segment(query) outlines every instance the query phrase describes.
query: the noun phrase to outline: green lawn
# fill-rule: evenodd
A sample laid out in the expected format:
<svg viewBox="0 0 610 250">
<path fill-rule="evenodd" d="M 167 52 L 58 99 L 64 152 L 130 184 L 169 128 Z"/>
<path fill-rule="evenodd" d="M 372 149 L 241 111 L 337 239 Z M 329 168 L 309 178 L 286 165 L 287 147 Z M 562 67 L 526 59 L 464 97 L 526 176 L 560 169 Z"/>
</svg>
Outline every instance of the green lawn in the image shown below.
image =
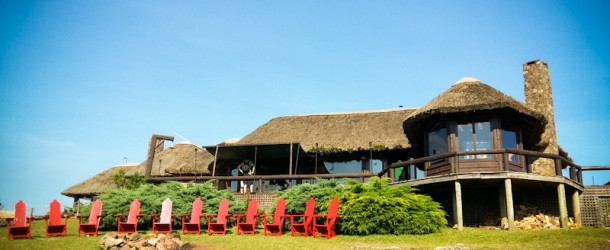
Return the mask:
<svg viewBox="0 0 610 250">
<path fill-rule="evenodd" d="M 347 236 L 341 235 L 332 239 L 304 237 L 291 237 L 289 233 L 279 237 L 242 235 L 238 236 L 232 233 L 226 236 L 218 235 L 211 236 L 205 235 L 198 236 L 192 235 L 183 236 L 182 239 L 191 243 L 197 249 L 266 249 L 270 248 L 281 249 L 397 249 L 433 249 L 438 246 L 452 246 L 461 245 L 475 249 L 610 249 L 610 229 L 587 228 L 576 230 L 528 231 L 507 231 L 483 229 L 467 228 L 462 232 L 452 229 L 444 229 L 442 233 L 418 236 L 414 235 L 391 236 L 385 235 L 361 236 Z M 61 237 L 45 238 L 44 227 L 44 221 L 35 221 L 32 230 L 33 237 L 31 240 L 23 239 L 8 241 L 6 227 L 0 228 L 0 249 L 98 249 L 98 243 L 101 236 L 95 237 L 78 237 L 76 230 L 76 220 L 71 218 L 68 229 L 68 237 Z"/>
</svg>

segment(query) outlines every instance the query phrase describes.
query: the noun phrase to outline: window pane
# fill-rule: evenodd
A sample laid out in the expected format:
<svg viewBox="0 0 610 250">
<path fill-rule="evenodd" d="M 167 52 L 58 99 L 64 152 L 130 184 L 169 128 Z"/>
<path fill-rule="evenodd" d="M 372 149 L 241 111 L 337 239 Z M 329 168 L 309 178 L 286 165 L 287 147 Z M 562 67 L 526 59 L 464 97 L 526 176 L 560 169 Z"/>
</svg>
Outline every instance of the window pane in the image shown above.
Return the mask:
<svg viewBox="0 0 610 250">
<path fill-rule="evenodd" d="M 457 133 L 459 145 L 459 151 L 461 152 L 470 151 L 474 151 L 474 147 L 472 130 L 472 126 L 471 122 L 466 124 L 459 124 L 457 127 Z M 473 155 L 462 155 L 464 156 L 460 156 L 460 159 L 473 159 Z"/>
<path fill-rule="evenodd" d="M 502 131 L 502 148 L 510 148 L 517 149 L 517 135 L 515 131 L 510 131 L 503 128 Z M 518 156 L 513 154 L 509 154 L 509 159 L 511 162 L 518 163 Z"/>
<path fill-rule="evenodd" d="M 493 148 L 492 145 L 491 135 L 490 122 L 476 122 L 474 127 L 475 131 L 476 139 L 476 143 L 475 150 L 490 150 Z M 477 155 L 477 159 L 491 158 L 491 155 L 486 154 L 484 155 Z"/>
<path fill-rule="evenodd" d="M 448 152 L 447 130 L 446 128 L 441 128 L 441 129 L 434 131 L 430 132 L 428 136 L 428 144 L 429 146 L 428 155 L 434 155 Z"/>
</svg>

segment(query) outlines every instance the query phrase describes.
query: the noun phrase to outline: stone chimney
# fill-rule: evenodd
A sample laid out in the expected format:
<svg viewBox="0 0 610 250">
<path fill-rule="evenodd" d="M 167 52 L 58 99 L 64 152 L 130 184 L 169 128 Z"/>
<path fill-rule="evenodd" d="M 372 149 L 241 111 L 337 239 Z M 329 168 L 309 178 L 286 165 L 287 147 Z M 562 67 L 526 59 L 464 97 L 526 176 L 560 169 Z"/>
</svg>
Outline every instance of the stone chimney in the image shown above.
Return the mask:
<svg viewBox="0 0 610 250">
<path fill-rule="evenodd" d="M 525 95 L 526 105 L 544 115 L 547 120 L 547 124 L 539 142 L 536 146 L 544 153 L 555 154 L 559 154 L 558 146 L 557 142 L 554 115 L 554 110 L 549 70 L 547 64 L 539 60 L 534 60 L 523 65 L 523 71 L 525 90 Z M 532 172 L 550 176 L 556 176 L 554 160 L 541 158 L 535 160 L 532 164 Z"/>
</svg>

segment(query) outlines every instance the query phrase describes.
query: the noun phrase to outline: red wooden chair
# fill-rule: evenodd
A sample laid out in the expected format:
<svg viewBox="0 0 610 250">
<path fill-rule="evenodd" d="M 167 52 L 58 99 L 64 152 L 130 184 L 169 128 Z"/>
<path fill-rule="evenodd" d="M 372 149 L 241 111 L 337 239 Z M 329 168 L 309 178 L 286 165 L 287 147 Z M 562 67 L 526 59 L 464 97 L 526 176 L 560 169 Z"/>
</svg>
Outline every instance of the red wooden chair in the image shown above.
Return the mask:
<svg viewBox="0 0 610 250">
<path fill-rule="evenodd" d="M 266 236 L 269 231 L 269 235 L 281 236 L 283 232 L 283 227 L 285 215 L 285 210 L 286 204 L 284 199 L 280 198 L 276 203 L 276 207 L 275 214 L 265 215 L 264 216 L 264 235 Z M 267 216 L 271 216 L 274 218 L 272 224 L 267 224 L 267 219 L 266 221 Z"/>
<path fill-rule="evenodd" d="M 172 230 L 172 221 L 173 217 L 172 210 L 173 203 L 168 197 L 162 204 L 161 214 L 151 214 L 153 226 L 152 230 L 154 234 L 171 234 Z M 156 221 L 157 217 L 160 217 L 160 221 L 157 223 Z"/>
<path fill-rule="evenodd" d="M 26 214 L 27 210 L 26 209 L 26 204 L 20 199 L 15 205 L 14 213 L 14 218 L 6 218 L 7 223 L 8 235 L 8 239 L 11 240 L 17 238 L 26 238 L 31 239 L 31 225 L 32 217 L 28 218 Z"/>
<path fill-rule="evenodd" d="M 319 236 L 325 236 L 329 239 L 332 237 L 336 236 L 334 229 L 336 221 L 340 216 L 338 215 L 339 205 L 338 197 L 334 197 L 331 201 L 329 205 L 329 209 L 327 214 L 323 215 L 315 214 L 314 217 L 314 228 L 313 235 L 314 237 Z M 316 220 L 318 217 L 322 218 L 326 218 L 324 224 L 317 224 Z"/>
<path fill-rule="evenodd" d="M 226 228 L 229 205 L 229 203 L 225 198 L 220 202 L 219 207 L 218 214 L 216 215 L 206 215 L 208 218 L 208 235 L 213 234 L 221 234 L 226 235 Z M 216 217 L 216 222 L 212 224 L 212 217 Z"/>
<path fill-rule="evenodd" d="M 55 199 L 50 203 L 50 207 L 49 214 L 45 216 L 46 230 L 46 237 L 57 236 L 67 236 L 67 226 L 68 216 L 66 215 L 62 216 L 61 211 L 61 206 L 59 202 Z M 65 219 L 63 225 L 61 219 L 63 218 Z"/>
<path fill-rule="evenodd" d="M 247 212 L 246 214 L 239 214 L 235 215 L 237 218 L 237 236 L 241 233 L 248 233 L 253 235 L 255 234 L 256 224 L 257 211 L 258 207 L 257 199 L 255 198 L 254 198 L 249 202 Z M 245 221 L 242 222 L 242 217 L 245 217 Z"/>
<path fill-rule="evenodd" d="M 312 196 L 307 202 L 304 214 L 296 215 L 290 215 L 291 229 L 291 235 L 294 236 L 295 234 L 300 235 L 308 236 L 313 234 L 313 230 L 312 225 L 315 206 L 315 201 Z M 300 223 L 294 221 L 298 218 L 302 218 L 302 222 Z"/>
<path fill-rule="evenodd" d="M 121 222 L 122 217 L 126 216 L 118 214 L 114 216 L 117 217 L 118 223 L 118 234 L 132 234 L 137 232 L 137 229 L 138 219 L 142 216 L 138 213 L 140 213 L 140 203 L 138 199 L 134 199 L 134 200 L 130 205 L 129 213 L 127 216 L 127 221 L 125 222 Z"/>
<path fill-rule="evenodd" d="M 201 223 L 202 209 L 203 203 L 202 201 L 199 197 L 193 201 L 192 210 L 191 214 L 181 214 L 182 220 L 182 234 L 200 234 L 201 232 Z M 190 217 L 190 222 L 186 222 L 186 217 Z"/>
<path fill-rule="evenodd" d="M 91 235 L 98 236 L 99 221 L 102 216 L 102 205 L 101 200 L 97 199 L 96 201 L 92 203 L 91 208 L 90 214 L 88 217 L 87 223 L 82 223 L 82 219 L 87 216 L 78 216 L 78 236 L 85 235 Z"/>
</svg>

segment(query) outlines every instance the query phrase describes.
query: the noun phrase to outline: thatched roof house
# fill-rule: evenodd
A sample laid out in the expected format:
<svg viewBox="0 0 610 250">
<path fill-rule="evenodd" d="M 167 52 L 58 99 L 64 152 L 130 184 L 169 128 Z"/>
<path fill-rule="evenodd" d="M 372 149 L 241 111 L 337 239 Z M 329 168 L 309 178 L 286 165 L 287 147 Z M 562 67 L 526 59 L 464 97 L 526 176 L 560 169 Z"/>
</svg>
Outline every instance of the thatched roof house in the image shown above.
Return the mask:
<svg viewBox="0 0 610 250">
<path fill-rule="evenodd" d="M 439 117 L 445 120 L 447 116 L 470 116 L 476 113 L 504 113 L 512 116 L 524 123 L 528 124 L 529 134 L 526 138 L 536 144 L 539 140 L 547 121 L 542 114 L 528 107 L 523 103 L 473 78 L 465 77 L 456 82 L 451 88 L 439 95 L 428 103 L 410 114 L 404 121 L 403 125 L 405 133 L 411 141 L 423 141 L 414 139 L 423 136 L 423 131 L 421 131 L 429 125 L 424 121 Z"/>
<path fill-rule="evenodd" d="M 124 171 L 126 175 L 132 175 L 136 173 L 143 175 L 144 173 L 144 166 L 140 164 L 125 164 L 112 167 L 109 169 L 105 170 L 86 180 L 68 188 L 60 194 L 71 197 L 93 197 L 98 195 L 102 193 L 107 190 L 117 188 L 113 180 L 113 176 L 117 175 L 120 171 Z"/>
<path fill-rule="evenodd" d="M 112 176 L 123 168 L 130 173 L 144 173 L 149 182 L 180 181 L 205 181 L 216 178 L 218 188 L 245 192 L 247 186 L 260 192 L 267 192 L 306 182 L 314 182 L 316 178 L 353 178 L 363 181 L 374 176 L 390 177 L 394 185 L 409 184 L 432 196 L 453 216 L 452 222 L 460 228 L 464 225 L 478 225 L 481 213 L 495 212 L 490 216 L 507 217 L 510 224 L 514 224 L 514 213 L 511 209 L 520 203 L 533 205 L 567 219 L 565 192 L 572 192 L 572 202 L 577 203 L 579 193 L 582 189 L 582 169 L 571 161 L 558 146 L 555 134 L 553 104 L 548 67 L 544 62 L 537 60 L 523 64 L 525 102 L 521 102 L 473 78 L 464 78 L 423 106 L 416 109 L 402 108 L 389 110 L 285 116 L 272 119 L 236 142 L 200 147 L 190 144 L 179 144 L 164 150 L 165 140 L 173 141 L 173 137 L 153 135 L 149 147 L 149 156 L 153 163 L 144 162 L 136 166 L 119 166 L 103 172 L 64 191 L 63 195 L 74 196 L 96 195 L 113 186 Z M 562 168 L 569 168 L 569 178 L 563 176 Z M 575 205 L 571 213 L 579 214 Z"/>
<path fill-rule="evenodd" d="M 271 120 L 258 128 L 239 141 L 234 145 L 270 144 L 299 143 L 306 152 L 312 154 L 316 152 L 339 152 L 368 151 L 371 147 L 375 150 L 398 149 L 408 148 L 410 145 L 402 129 L 403 120 L 415 110 L 413 109 L 400 108 L 399 109 L 345 113 L 301 115 L 279 117 Z"/>
<path fill-rule="evenodd" d="M 183 142 L 164 149 L 154 156 L 152 176 L 170 176 L 174 175 L 178 176 L 187 175 L 210 175 L 209 168 L 214 159 L 212 155 L 200 147 L 188 142 Z M 124 170 L 126 175 L 139 174 L 145 176 L 146 161 L 138 164 L 128 164 L 116 166 L 102 172 L 94 176 L 63 191 L 62 194 L 71 197 L 93 197 L 98 195 L 109 189 L 117 188 L 113 181 L 113 176 Z"/>
<path fill-rule="evenodd" d="M 173 147 L 167 148 L 156 154 L 153 161 L 152 170 L 152 176 L 158 176 L 185 175 L 208 175 L 211 173 L 209 168 L 214 159 L 212 155 L 199 146 L 193 144 L 187 141 L 188 142 L 183 142 L 173 145 Z M 146 160 L 140 164 L 146 167 Z"/>
</svg>

